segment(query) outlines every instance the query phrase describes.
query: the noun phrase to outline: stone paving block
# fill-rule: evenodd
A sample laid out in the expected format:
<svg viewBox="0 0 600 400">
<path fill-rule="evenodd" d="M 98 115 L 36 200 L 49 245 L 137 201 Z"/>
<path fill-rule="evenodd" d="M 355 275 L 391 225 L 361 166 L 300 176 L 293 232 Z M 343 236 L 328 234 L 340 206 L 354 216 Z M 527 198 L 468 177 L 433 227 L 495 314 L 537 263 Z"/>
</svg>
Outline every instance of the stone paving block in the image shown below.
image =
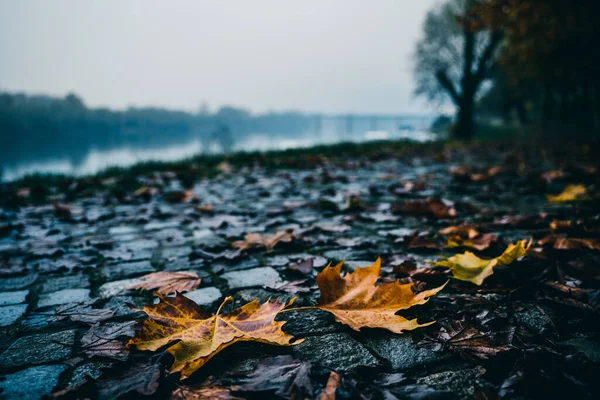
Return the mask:
<svg viewBox="0 0 600 400">
<path fill-rule="evenodd" d="M 40 293 L 48 293 L 55 292 L 66 289 L 82 289 L 89 288 L 90 284 L 87 276 L 83 274 L 78 274 L 74 275 L 52 278 L 46 278 L 43 283 L 40 289 Z"/>
<path fill-rule="evenodd" d="M 393 369 L 398 370 L 404 370 L 419 366 L 435 363 L 451 358 L 451 355 L 430 350 L 413 343 L 412 337 L 408 334 L 401 335 L 383 334 L 366 339 L 365 345 L 373 351 L 380 357 L 389 361 Z"/>
<path fill-rule="evenodd" d="M 55 386 L 58 384 L 60 375 L 67 369 L 67 365 L 45 365 L 30 368 L 7 375 L 4 380 L 0 380 L 0 388 L 3 389 L 0 397 L 11 400 L 36 400 L 50 394 Z"/>
<path fill-rule="evenodd" d="M 134 310 L 127 305 L 131 304 L 141 309 L 144 303 L 144 299 L 139 297 L 123 296 L 115 296 L 110 299 L 103 307 L 105 309 L 111 310 L 115 313 L 113 317 L 120 317 L 137 318 L 146 314 Z"/>
<path fill-rule="evenodd" d="M 286 321 L 282 328 L 285 332 L 293 335 L 297 337 L 303 337 L 309 335 L 332 333 L 339 332 L 344 329 L 345 329 L 342 324 L 336 322 L 334 316 L 327 312 L 317 309 L 307 310 L 292 311 L 280 314 L 275 319 L 279 321 Z"/>
<path fill-rule="evenodd" d="M 71 354 L 74 346 L 76 330 L 68 330 L 60 332 L 37 334 L 23 337 L 18 339 L 7 349 L 0 355 L 0 368 L 6 369 L 30 366 L 59 361 L 68 358 Z"/>
<path fill-rule="evenodd" d="M 109 234 L 112 235 L 124 235 L 136 233 L 139 230 L 134 226 L 129 226 L 126 225 L 122 226 L 116 226 L 109 228 Z"/>
<path fill-rule="evenodd" d="M 303 342 L 292 347 L 292 350 L 298 359 L 314 363 L 334 370 L 343 372 L 353 370 L 360 367 L 379 367 L 381 364 L 362 344 L 354 339 L 349 335 L 345 333 L 333 333 L 320 336 L 311 336 L 306 338 Z"/>
<path fill-rule="evenodd" d="M 133 279 L 128 279 L 111 282 L 106 283 L 99 287 L 98 292 L 98 296 L 102 298 L 108 298 L 122 294 L 126 294 L 129 290 L 128 288 L 132 286 L 143 282 L 145 280 L 138 278 L 131 278 Z"/>
<path fill-rule="evenodd" d="M 90 300 L 90 289 L 65 289 L 59 291 L 40 295 L 38 302 L 37 307 L 45 307 L 64 304 L 85 302 Z"/>
<path fill-rule="evenodd" d="M 7 326 L 11 325 L 23 315 L 27 309 L 27 304 L 20 304 L 18 305 L 12 305 L 0 307 L 0 327 Z"/>
<path fill-rule="evenodd" d="M 135 262 L 123 263 L 112 265 L 107 265 L 101 269 L 100 274 L 106 279 L 110 281 L 120 279 L 128 278 L 132 276 L 138 275 L 142 275 L 150 273 L 155 272 L 155 270 L 151 265 L 149 260 Z"/>
<path fill-rule="evenodd" d="M 182 294 L 199 305 L 207 306 L 222 298 L 221 292 L 218 288 L 214 287 L 206 287 Z"/>
<path fill-rule="evenodd" d="M 230 289 L 243 288 L 257 286 L 276 287 L 284 283 L 277 271 L 270 267 L 262 267 L 253 269 L 234 271 L 225 273 L 221 277 L 227 281 Z"/>
<path fill-rule="evenodd" d="M 85 383 L 86 379 L 89 375 L 92 379 L 97 379 L 102 375 L 101 369 L 110 367 L 114 363 L 102 361 L 94 361 L 92 362 L 86 363 L 78 366 L 74 368 L 71 378 L 68 385 L 70 387 Z"/>
<path fill-rule="evenodd" d="M 199 246 L 203 248 L 210 249 L 217 249 L 225 247 L 229 245 L 228 241 L 214 233 L 211 229 L 202 229 L 200 230 L 195 230 L 193 233 L 194 243 Z"/>
<path fill-rule="evenodd" d="M 29 290 L 23 290 L 19 291 L 5 292 L 0 293 L 0 306 L 8 305 L 12 305 L 24 303 L 28 294 L 29 294 Z"/>
<path fill-rule="evenodd" d="M 33 273 L 25 276 L 20 276 L 0 279 L 0 292 L 7 291 L 11 291 L 25 288 L 33 284 L 37 280 L 38 274 Z"/>
</svg>

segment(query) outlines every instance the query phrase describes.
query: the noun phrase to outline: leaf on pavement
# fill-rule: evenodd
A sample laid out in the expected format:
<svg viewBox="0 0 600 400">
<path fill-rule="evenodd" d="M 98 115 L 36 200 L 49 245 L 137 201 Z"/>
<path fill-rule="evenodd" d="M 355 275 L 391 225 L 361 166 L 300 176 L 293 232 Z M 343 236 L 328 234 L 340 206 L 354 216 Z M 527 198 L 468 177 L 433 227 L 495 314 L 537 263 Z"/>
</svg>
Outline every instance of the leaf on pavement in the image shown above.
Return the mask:
<svg viewBox="0 0 600 400">
<path fill-rule="evenodd" d="M 102 325 L 97 323 L 91 327 L 89 331 L 84 334 L 81 340 L 83 351 L 90 357 L 94 356 L 111 358 L 119 360 L 125 360 L 130 352 L 125 347 L 125 340 L 122 338 L 130 338 L 134 336 L 134 321 L 119 323 L 109 323 Z"/>
<path fill-rule="evenodd" d="M 482 259 L 468 251 L 462 254 L 458 254 L 441 261 L 435 262 L 434 265 L 440 267 L 446 267 L 450 269 L 454 278 L 473 283 L 480 286 L 486 278 L 493 274 L 493 268 L 496 266 L 508 265 L 519 258 L 524 256 L 532 241 L 521 240 L 514 244 L 509 245 L 505 251 L 498 257 L 491 259 Z"/>
<path fill-rule="evenodd" d="M 364 327 L 386 329 L 396 333 L 401 333 L 405 330 L 410 330 L 429 325 L 434 322 L 419 324 L 416 319 L 410 320 L 395 314 L 400 310 L 407 309 L 413 306 L 426 303 L 429 297 L 442 290 L 445 284 L 437 288 L 421 292 L 417 294 L 413 293 L 412 284 L 402 284 L 397 281 L 376 286 L 376 282 L 379 278 L 381 260 L 377 259 L 371 266 L 360 268 L 341 277 L 342 262 L 334 267 L 328 266 L 321 271 L 316 278 L 320 291 L 320 296 L 317 308 L 332 313 L 338 321 L 347 325 L 357 331 Z"/>
<path fill-rule="evenodd" d="M 300 399 L 313 398 L 313 389 L 310 377 L 310 364 L 293 359 L 293 357 L 288 355 L 274 357 L 261 361 L 253 372 L 239 385 L 233 387 L 231 390 L 245 392 L 272 392 L 283 398 Z"/>
<path fill-rule="evenodd" d="M 319 396 L 319 400 L 336 400 L 336 390 L 340 387 L 341 379 L 340 375 L 333 371 L 331 371 L 328 380 L 324 389 Z"/>
<path fill-rule="evenodd" d="M 201 280 L 195 272 L 170 272 L 162 271 L 160 272 L 151 273 L 141 277 L 144 281 L 138 284 L 129 287 L 128 289 L 141 289 L 150 291 L 155 290 L 159 293 L 167 295 L 177 292 L 186 292 L 194 290 L 198 288 L 201 282 Z"/>
<path fill-rule="evenodd" d="M 473 226 L 467 225 L 458 225 L 454 226 L 450 226 L 446 228 L 440 230 L 440 234 L 449 235 L 459 236 L 464 239 L 473 239 L 479 235 L 479 233 Z"/>
<path fill-rule="evenodd" d="M 496 239 L 495 235 L 490 233 L 486 233 L 478 237 L 469 239 L 465 239 L 457 235 L 453 235 L 449 236 L 447 240 L 446 247 L 450 248 L 457 247 L 463 247 L 470 248 L 481 251 L 487 249 Z"/>
<path fill-rule="evenodd" d="M 255 249 L 263 247 L 270 251 L 280 242 L 291 242 L 294 237 L 293 230 L 290 229 L 286 230 L 281 230 L 270 236 L 266 236 L 258 233 L 249 233 L 245 235 L 244 240 L 234 242 L 232 246 L 241 250 Z"/>
<path fill-rule="evenodd" d="M 496 332 L 496 334 L 487 334 L 466 323 L 461 320 L 456 320 L 451 322 L 449 326 L 442 327 L 433 342 L 444 345 L 454 351 L 479 359 L 486 359 L 499 353 L 510 350 L 511 348 L 505 337 L 501 342 L 496 342 L 491 336 L 506 336 L 503 332 Z M 422 343 L 431 346 L 432 342 L 427 339 Z"/>
<path fill-rule="evenodd" d="M 152 360 L 148 363 L 132 364 L 128 363 L 125 367 L 125 372 L 123 366 L 113 370 L 114 376 L 109 379 L 107 378 L 101 379 L 98 383 L 99 390 L 98 395 L 98 400 L 108 400 L 120 398 L 128 394 L 130 399 L 133 391 L 145 396 L 149 396 L 155 393 L 159 386 L 162 369 L 160 364 Z"/>
<path fill-rule="evenodd" d="M 231 297 L 226 298 L 215 315 L 211 315 L 202 309 L 197 304 L 178 293 L 175 298 L 169 298 L 157 293 L 160 303 L 153 305 L 146 305 L 143 310 L 150 318 L 144 322 L 140 332 L 127 345 L 134 346 L 141 350 L 155 351 L 164 346 L 171 346 L 166 350 L 176 358 L 170 372 L 181 372 L 181 378 L 187 378 L 217 353 L 235 342 L 244 341 L 251 341 L 288 346 L 294 337 L 285 333 L 280 329 L 285 322 L 274 322 L 275 315 L 286 307 L 293 303 L 293 299 L 286 303 L 272 302 L 268 301 L 262 304 L 255 300 L 226 314 L 220 314 L 221 308 Z"/>
<path fill-rule="evenodd" d="M 432 199 L 418 200 L 405 201 L 401 203 L 392 205 L 392 213 L 404 213 L 429 216 L 440 219 L 447 218 L 453 218 L 457 216 L 456 209 L 439 200 Z"/>
<path fill-rule="evenodd" d="M 554 249 L 563 250 L 582 250 L 586 249 L 595 250 L 600 250 L 600 244 L 597 239 L 593 238 L 566 238 L 559 236 L 554 235 L 550 235 L 538 241 L 538 244 L 543 246 L 552 244 Z"/>
<path fill-rule="evenodd" d="M 171 393 L 170 400 L 242 400 L 244 399 L 232 395 L 230 389 L 219 385 L 214 382 L 212 377 L 209 377 L 208 379 L 200 384 L 189 387 L 187 386 L 180 386 Z"/>
<path fill-rule="evenodd" d="M 580 184 L 575 184 L 573 185 L 568 185 L 560 194 L 556 195 L 547 195 L 548 202 L 553 203 L 560 203 L 578 201 L 586 200 L 589 198 L 587 194 L 587 190 L 585 186 Z"/>
<path fill-rule="evenodd" d="M 64 305 L 57 308 L 54 313 L 49 319 L 50 322 L 61 321 L 67 319 L 73 322 L 81 322 L 89 324 L 95 324 L 95 323 L 107 320 L 113 317 L 114 311 L 106 309 L 92 309 L 90 305 L 82 304 L 74 304 L 70 304 Z"/>
</svg>

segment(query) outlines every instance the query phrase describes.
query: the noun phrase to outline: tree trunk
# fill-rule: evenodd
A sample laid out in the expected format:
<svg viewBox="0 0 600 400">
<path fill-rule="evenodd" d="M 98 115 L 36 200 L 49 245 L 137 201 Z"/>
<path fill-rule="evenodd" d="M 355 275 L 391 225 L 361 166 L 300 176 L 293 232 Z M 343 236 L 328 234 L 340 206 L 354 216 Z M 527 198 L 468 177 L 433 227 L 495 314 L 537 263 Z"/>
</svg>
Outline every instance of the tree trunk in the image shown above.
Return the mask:
<svg viewBox="0 0 600 400">
<path fill-rule="evenodd" d="M 460 104 L 457 116 L 457 122 L 453 134 L 455 139 L 464 140 L 469 140 L 473 138 L 474 134 L 474 96 L 464 95 Z"/>
</svg>

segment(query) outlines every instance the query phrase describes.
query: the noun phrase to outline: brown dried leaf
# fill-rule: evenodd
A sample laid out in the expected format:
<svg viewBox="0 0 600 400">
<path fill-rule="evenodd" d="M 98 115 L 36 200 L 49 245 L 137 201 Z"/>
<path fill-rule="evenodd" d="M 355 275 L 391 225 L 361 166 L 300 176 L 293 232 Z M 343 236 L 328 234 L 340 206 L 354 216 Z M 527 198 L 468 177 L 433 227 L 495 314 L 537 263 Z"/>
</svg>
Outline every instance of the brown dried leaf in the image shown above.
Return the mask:
<svg viewBox="0 0 600 400">
<path fill-rule="evenodd" d="M 324 389 L 319 396 L 319 400 L 335 400 L 336 396 L 336 390 L 340 387 L 341 383 L 341 379 L 340 375 L 333 371 L 330 371 L 330 374 L 328 380 Z"/>
<path fill-rule="evenodd" d="M 239 385 L 233 388 L 234 391 L 251 392 L 272 392 L 282 398 L 301 399 L 308 399 L 313 398 L 313 389 L 310 377 L 310 363 L 299 361 L 288 355 L 282 355 L 261 361 L 253 372 Z"/>
<path fill-rule="evenodd" d="M 170 396 L 170 400 L 243 400 L 242 398 L 232 395 L 230 389 L 222 386 L 220 386 L 213 381 L 211 376 L 207 380 L 198 385 L 189 387 L 187 386 L 181 386 L 173 391 Z"/>
<path fill-rule="evenodd" d="M 155 351 L 165 346 L 170 347 L 166 350 L 176 358 L 170 372 L 181 372 L 181 379 L 187 378 L 216 354 L 233 343 L 241 341 L 251 341 L 288 346 L 294 337 L 285 333 L 280 329 L 285 322 L 276 322 L 274 319 L 278 312 L 293 303 L 294 299 L 286 303 L 272 302 L 268 301 L 262 304 L 255 300 L 226 314 L 220 314 L 221 309 L 226 302 L 232 300 L 231 296 L 226 298 L 216 314 L 211 316 L 192 301 L 178 293 L 174 299 L 157 294 L 160 300 L 158 304 L 145 306 L 143 310 L 150 318 L 144 321 L 141 331 L 127 345 L 134 346 L 141 350 Z"/>
<path fill-rule="evenodd" d="M 194 290 L 198 288 L 201 282 L 201 280 L 195 272 L 172 272 L 162 271 L 145 275 L 140 279 L 144 279 L 144 282 L 131 286 L 127 289 L 141 289 L 150 291 L 155 290 L 159 293 L 167 295 L 178 292 L 186 292 Z"/>
<path fill-rule="evenodd" d="M 425 200 L 417 200 L 407 201 L 392 205 L 392 213 L 407 213 L 417 215 L 422 215 L 429 216 L 440 219 L 447 218 L 454 218 L 457 214 L 455 209 L 441 201 L 433 199 L 429 199 Z"/>
<path fill-rule="evenodd" d="M 445 285 L 415 294 L 412 290 L 412 284 L 402 284 L 397 281 L 376 286 L 376 282 L 379 278 L 381 260 L 377 259 L 373 265 L 358 269 L 341 277 L 342 262 L 334 267 L 328 266 L 319 273 L 316 279 L 321 292 L 317 308 L 332 313 L 338 321 L 347 325 L 357 331 L 364 327 L 387 329 L 396 333 L 401 333 L 405 330 L 410 330 L 429 325 L 434 322 L 419 324 L 416 319 L 408 320 L 395 313 L 400 310 L 407 309 L 413 306 L 426 303 L 429 297 L 442 290 Z"/>
<path fill-rule="evenodd" d="M 271 236 L 267 236 L 257 233 L 250 233 L 246 234 L 244 240 L 234 242 L 232 246 L 241 250 L 254 249 L 264 247 L 270 252 L 279 242 L 291 242 L 294 237 L 292 228 L 287 230 L 280 230 Z"/>
</svg>

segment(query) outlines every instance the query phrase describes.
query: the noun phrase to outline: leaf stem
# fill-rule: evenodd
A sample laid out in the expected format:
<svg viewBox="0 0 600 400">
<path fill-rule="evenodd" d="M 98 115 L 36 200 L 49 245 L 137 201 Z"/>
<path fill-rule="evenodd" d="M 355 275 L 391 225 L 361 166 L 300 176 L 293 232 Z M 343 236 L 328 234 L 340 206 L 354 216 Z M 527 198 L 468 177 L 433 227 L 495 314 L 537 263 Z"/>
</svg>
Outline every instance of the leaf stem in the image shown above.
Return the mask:
<svg viewBox="0 0 600 400">
<path fill-rule="evenodd" d="M 285 309 L 278 312 L 281 313 L 290 311 L 305 310 L 310 309 L 314 309 L 319 308 L 316 306 L 308 306 L 304 307 L 300 307 Z"/>
<path fill-rule="evenodd" d="M 222 308 L 227 302 L 232 301 L 233 301 L 233 297 L 229 296 L 225 298 L 219 307 L 215 315 L 216 316 L 218 316 Z"/>
</svg>

